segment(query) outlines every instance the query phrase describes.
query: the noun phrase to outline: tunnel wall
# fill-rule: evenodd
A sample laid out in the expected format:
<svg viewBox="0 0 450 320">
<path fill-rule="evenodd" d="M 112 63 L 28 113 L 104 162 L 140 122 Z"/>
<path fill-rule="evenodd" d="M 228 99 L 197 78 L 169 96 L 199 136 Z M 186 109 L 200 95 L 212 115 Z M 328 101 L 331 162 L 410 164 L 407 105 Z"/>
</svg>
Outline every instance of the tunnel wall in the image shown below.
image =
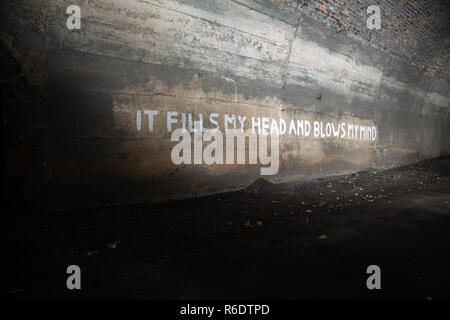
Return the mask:
<svg viewBox="0 0 450 320">
<path fill-rule="evenodd" d="M 282 119 L 288 124 L 302 120 L 322 124 L 324 132 L 328 123 L 338 126 L 343 123 L 373 128 L 377 134 L 368 138 L 352 138 L 348 131 L 341 137 L 311 134 L 307 136 L 292 132 L 280 136 L 280 169 L 276 175 L 264 177 L 273 182 L 308 179 L 374 168 L 389 168 L 449 153 L 449 85 L 444 73 L 422 68 L 400 53 L 404 48 L 398 44 L 375 43 L 347 28 L 345 22 L 323 21 L 314 15 L 327 9 L 309 10 L 303 1 L 273 1 L 245 0 L 223 1 L 128 0 L 62 1 L 26 0 L 3 3 L 0 35 L 11 73 L 2 84 L 6 139 L 6 175 L 19 200 L 34 206 L 57 208 L 152 201 L 190 197 L 244 188 L 260 176 L 260 165 L 238 164 L 231 165 L 173 164 L 170 155 L 174 144 L 167 126 L 168 111 L 176 122 L 172 129 L 179 127 L 184 117 L 198 120 L 201 114 L 207 127 L 213 125 L 212 119 L 218 121 L 220 129 L 224 128 L 226 119 L 236 119 L 236 126 L 252 127 L 252 118 Z M 73 4 L 80 5 L 82 16 L 81 30 L 68 30 L 66 8 Z M 157 111 L 151 132 L 145 110 Z M 361 5 L 361 15 L 365 22 L 365 6 Z M 141 111 L 140 125 L 136 116 Z"/>
</svg>

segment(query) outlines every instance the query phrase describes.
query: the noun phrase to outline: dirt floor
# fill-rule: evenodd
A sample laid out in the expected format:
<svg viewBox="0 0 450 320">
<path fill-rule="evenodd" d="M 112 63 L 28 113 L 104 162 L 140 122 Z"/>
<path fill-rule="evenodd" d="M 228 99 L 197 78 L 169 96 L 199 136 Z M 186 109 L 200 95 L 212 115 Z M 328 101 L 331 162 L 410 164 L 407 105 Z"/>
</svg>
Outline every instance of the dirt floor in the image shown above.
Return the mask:
<svg viewBox="0 0 450 320">
<path fill-rule="evenodd" d="M 10 214 L 1 224 L 2 280 L 3 294 L 10 299 L 34 298 L 114 298 L 187 299 L 238 299 L 243 298 L 266 299 L 327 298 L 408 298 L 433 299 L 450 298 L 450 158 L 446 157 L 382 172 L 369 171 L 303 183 L 274 185 L 262 180 L 257 181 L 246 190 L 195 199 L 164 203 L 46 213 L 31 212 Z M 66 267 L 74 263 L 82 268 L 82 290 L 69 291 L 66 287 Z M 381 290 L 368 290 L 366 286 L 366 267 L 374 264 L 381 268 Z"/>
</svg>

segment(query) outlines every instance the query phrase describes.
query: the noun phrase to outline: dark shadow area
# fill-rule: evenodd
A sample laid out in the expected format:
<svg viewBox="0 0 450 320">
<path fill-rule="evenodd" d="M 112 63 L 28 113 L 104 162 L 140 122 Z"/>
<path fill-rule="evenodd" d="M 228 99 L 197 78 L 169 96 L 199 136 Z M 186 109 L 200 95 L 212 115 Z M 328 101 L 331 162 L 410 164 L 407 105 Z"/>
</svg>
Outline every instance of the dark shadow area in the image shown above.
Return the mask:
<svg viewBox="0 0 450 320">
<path fill-rule="evenodd" d="M 10 299 L 37 298 L 134 298 L 167 299 L 263 298 L 278 299 L 317 298 L 403 298 L 436 299 L 449 297 L 450 271 L 450 158 L 446 157 L 381 172 L 369 171 L 317 180 L 306 183 L 273 184 L 259 180 L 246 190 L 195 199 L 154 204 L 107 207 L 59 212 L 17 212 L 6 214 L 1 226 L 1 251 L 3 256 L 4 294 Z M 82 268 L 82 290 L 75 292 L 66 289 L 66 267 L 74 263 Z M 381 268 L 381 290 L 368 290 L 366 286 L 366 267 L 374 264 Z"/>
</svg>

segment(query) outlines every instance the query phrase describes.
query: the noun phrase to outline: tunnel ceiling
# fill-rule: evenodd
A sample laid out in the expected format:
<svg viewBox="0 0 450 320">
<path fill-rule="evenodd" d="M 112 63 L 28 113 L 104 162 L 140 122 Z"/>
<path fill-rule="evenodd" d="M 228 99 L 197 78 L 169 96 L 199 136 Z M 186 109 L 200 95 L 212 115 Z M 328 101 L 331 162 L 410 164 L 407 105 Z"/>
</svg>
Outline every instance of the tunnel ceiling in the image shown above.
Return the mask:
<svg viewBox="0 0 450 320">
<path fill-rule="evenodd" d="M 276 5 L 286 12 L 292 10 L 299 9 L 308 15 L 334 29 L 339 33 L 343 32 L 350 36 L 364 39 L 383 51 L 404 58 L 421 70 L 436 74 L 440 77 L 449 80 L 450 16 L 450 2 L 442 0 L 424 1 L 403 1 L 385 0 L 375 1 L 333 0 L 272 0 Z M 371 31 L 366 28 L 367 15 L 366 10 L 369 5 L 378 5 L 381 10 L 381 29 Z"/>
</svg>

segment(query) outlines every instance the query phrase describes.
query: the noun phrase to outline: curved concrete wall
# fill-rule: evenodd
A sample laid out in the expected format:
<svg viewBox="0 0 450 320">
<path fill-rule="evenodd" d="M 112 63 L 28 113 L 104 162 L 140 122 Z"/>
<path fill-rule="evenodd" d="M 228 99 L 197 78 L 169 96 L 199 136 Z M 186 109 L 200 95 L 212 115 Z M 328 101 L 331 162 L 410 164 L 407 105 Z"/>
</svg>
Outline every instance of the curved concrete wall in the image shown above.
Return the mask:
<svg viewBox="0 0 450 320">
<path fill-rule="evenodd" d="M 310 18 L 297 6 L 281 6 L 274 1 L 152 0 L 132 0 L 58 1 L 29 0 L 2 3 L 1 37 L 5 50 L 18 65 L 32 95 L 28 101 L 18 103 L 16 99 L 4 106 L 9 118 L 7 153 L 7 175 L 20 182 L 23 199 L 33 204 L 54 207 L 64 207 L 160 200 L 201 195 L 246 187 L 260 176 L 259 165 L 174 165 L 170 159 L 171 150 L 176 143 L 171 141 L 171 132 L 191 116 L 194 121 L 203 116 L 205 127 L 213 126 L 216 119 L 221 130 L 229 119 L 249 129 L 258 118 L 283 119 L 288 127 L 287 132 L 281 136 L 279 173 L 265 178 L 275 182 L 311 178 L 373 168 L 387 168 L 449 153 L 449 85 L 447 81 L 422 72 L 399 58 L 382 52 L 366 42 L 335 30 Z M 80 5 L 82 15 L 81 29 L 71 31 L 66 28 L 66 8 L 72 4 Z M 313 127 L 309 137 L 288 129 L 290 122 L 309 121 Z M 352 138 L 348 124 L 376 129 L 376 135 L 365 138 L 360 131 Z M 345 123 L 344 134 L 326 136 L 327 122 L 336 127 Z M 159 112 L 153 118 L 153 131 L 149 130 L 148 113 L 145 109 Z M 323 127 L 317 137 L 314 133 L 314 121 Z M 172 118 L 170 131 L 167 123 Z"/>
</svg>

